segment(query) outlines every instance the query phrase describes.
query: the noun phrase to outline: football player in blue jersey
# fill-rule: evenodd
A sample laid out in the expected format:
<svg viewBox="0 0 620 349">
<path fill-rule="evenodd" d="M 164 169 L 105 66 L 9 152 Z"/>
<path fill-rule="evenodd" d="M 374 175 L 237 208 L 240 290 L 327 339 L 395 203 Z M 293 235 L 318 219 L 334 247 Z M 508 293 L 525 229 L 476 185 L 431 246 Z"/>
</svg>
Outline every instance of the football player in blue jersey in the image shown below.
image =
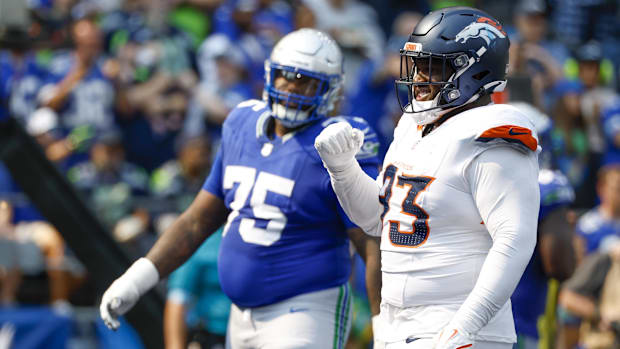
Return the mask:
<svg viewBox="0 0 620 349">
<path fill-rule="evenodd" d="M 576 262 L 575 252 L 573 246 L 574 229 L 569 220 L 569 206 L 573 203 L 575 196 L 573 189 L 568 180 L 561 172 L 544 169 L 539 172 L 540 204 L 537 248 L 511 298 L 517 336 L 517 341 L 514 345 L 514 349 L 537 349 L 539 340 L 553 341 L 551 330 L 554 322 L 546 321 L 543 327 L 545 333 L 539 333 L 538 318 L 544 314 L 547 299 L 551 302 L 551 310 L 556 309 L 555 303 L 557 299 L 558 287 L 557 281 L 564 281 L 572 275 Z M 555 311 L 548 311 L 550 316 L 555 315 Z M 557 280 L 550 284 L 549 279 Z"/>
<path fill-rule="evenodd" d="M 340 348 L 344 346 L 350 326 L 351 314 L 351 295 L 347 281 L 351 271 L 349 239 L 367 263 L 367 287 L 373 313 L 379 313 L 380 276 L 378 240 L 365 234 L 346 217 L 331 186 L 330 179 L 314 146 L 314 139 L 326 126 L 343 120 L 364 131 L 365 141 L 357 156 L 360 165 L 372 178 L 378 175 L 377 137 L 363 119 L 339 116 L 330 117 L 337 107 L 343 82 L 342 55 L 337 45 L 327 34 L 311 29 L 300 29 L 280 39 L 265 64 L 265 86 L 262 101 L 250 100 L 242 103 L 232 110 L 223 125 L 222 142 L 210 174 L 191 206 L 174 222 L 145 257 L 138 260 L 104 292 L 100 308 L 101 316 L 110 329 L 119 327 L 118 317 L 128 311 L 143 294 L 184 262 L 209 235 L 224 224 L 218 263 L 218 272 L 222 289 L 233 302 L 228 327 L 227 346 L 231 348 Z"/>
</svg>

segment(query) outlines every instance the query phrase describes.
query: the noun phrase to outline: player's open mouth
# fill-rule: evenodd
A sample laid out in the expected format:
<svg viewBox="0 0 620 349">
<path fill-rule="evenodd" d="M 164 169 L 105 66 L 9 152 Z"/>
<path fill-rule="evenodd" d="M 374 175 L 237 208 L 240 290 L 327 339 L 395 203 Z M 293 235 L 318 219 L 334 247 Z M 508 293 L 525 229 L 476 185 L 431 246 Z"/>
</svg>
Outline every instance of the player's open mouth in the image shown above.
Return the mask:
<svg viewBox="0 0 620 349">
<path fill-rule="evenodd" d="M 414 90 L 415 94 L 415 97 L 417 101 L 425 101 L 430 99 L 431 95 L 431 90 L 430 86 L 416 86 Z"/>
<path fill-rule="evenodd" d="M 296 109 L 298 108 L 298 104 L 293 102 L 289 102 L 287 106 L 286 100 L 281 100 L 280 99 L 279 104 L 285 107 L 287 107 L 291 109 Z"/>
</svg>

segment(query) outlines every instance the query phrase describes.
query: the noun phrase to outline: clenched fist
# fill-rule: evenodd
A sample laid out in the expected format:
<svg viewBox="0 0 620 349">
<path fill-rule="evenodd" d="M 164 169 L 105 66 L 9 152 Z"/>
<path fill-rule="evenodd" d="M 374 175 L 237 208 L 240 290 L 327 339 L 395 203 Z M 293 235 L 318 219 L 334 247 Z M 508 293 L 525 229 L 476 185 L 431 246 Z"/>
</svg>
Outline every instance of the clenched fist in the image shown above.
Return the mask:
<svg viewBox="0 0 620 349">
<path fill-rule="evenodd" d="M 350 124 L 346 122 L 338 122 L 327 127 L 315 138 L 315 146 L 326 168 L 331 172 L 337 172 L 347 168 L 355 160 L 355 156 L 361 147 L 364 141 L 364 135 L 361 130 L 352 128 Z"/>
</svg>

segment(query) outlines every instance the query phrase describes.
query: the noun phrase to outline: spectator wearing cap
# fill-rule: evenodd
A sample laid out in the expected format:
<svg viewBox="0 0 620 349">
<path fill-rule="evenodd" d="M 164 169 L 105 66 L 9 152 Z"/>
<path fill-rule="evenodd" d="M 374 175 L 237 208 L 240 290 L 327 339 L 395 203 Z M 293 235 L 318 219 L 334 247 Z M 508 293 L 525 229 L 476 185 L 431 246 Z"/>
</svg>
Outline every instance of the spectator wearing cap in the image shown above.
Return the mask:
<svg viewBox="0 0 620 349">
<path fill-rule="evenodd" d="M 566 65 L 567 74 L 574 76 L 583 84 L 585 90 L 581 98 L 581 107 L 586 123 L 588 138 L 593 150 L 597 153 L 602 155 L 605 150 L 605 139 L 604 132 L 612 131 L 605 129 L 601 120 L 602 114 L 614 105 L 619 102 L 619 96 L 611 86 L 614 73 L 612 63 L 604 57 L 601 44 L 596 41 L 592 40 L 587 43 L 579 47 L 575 52 L 575 60 L 569 60 Z"/>
<path fill-rule="evenodd" d="M 530 78 L 533 92 L 535 106 L 542 110 L 548 110 L 551 101 L 550 90 L 563 77 L 562 64 L 569 57 L 568 52 L 561 44 L 548 40 L 547 31 L 546 6 L 542 0 L 521 0 L 515 9 L 514 22 L 518 32 L 511 37 L 509 56 L 510 63 L 508 72 L 509 76 L 525 76 Z"/>
<path fill-rule="evenodd" d="M 141 227 L 145 228 L 148 224 L 148 217 L 144 217 L 140 204 L 139 199 L 145 198 L 148 193 L 148 175 L 142 168 L 125 161 L 125 151 L 121 139 L 121 134 L 117 129 L 99 133 L 90 151 L 90 160 L 74 166 L 68 171 L 68 178 L 81 193 L 103 223 L 112 229 L 120 219 L 132 214 L 139 218 L 143 218 Z M 125 239 L 124 235 L 119 240 Z"/>
</svg>

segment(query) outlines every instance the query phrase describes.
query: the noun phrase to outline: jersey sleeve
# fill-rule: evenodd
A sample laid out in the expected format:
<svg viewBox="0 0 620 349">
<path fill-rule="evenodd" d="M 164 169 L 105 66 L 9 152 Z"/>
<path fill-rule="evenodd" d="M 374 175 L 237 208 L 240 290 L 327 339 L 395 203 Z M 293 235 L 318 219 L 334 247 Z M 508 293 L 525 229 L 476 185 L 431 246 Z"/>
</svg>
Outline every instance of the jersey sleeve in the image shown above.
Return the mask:
<svg viewBox="0 0 620 349">
<path fill-rule="evenodd" d="M 538 146 L 538 142 L 536 138 L 534 138 L 530 129 L 514 125 L 502 125 L 487 129 L 476 137 L 476 141 L 484 143 L 495 142 L 506 142 L 532 151 L 536 151 Z"/>
<path fill-rule="evenodd" d="M 378 165 L 373 162 L 369 161 L 369 163 L 363 166 L 361 161 L 358 161 L 363 171 L 371 178 L 377 178 L 378 174 Z M 343 223 L 347 229 L 358 227 L 356 224 L 351 221 L 339 203 L 338 206 L 338 211 Z M 329 186 L 331 187 L 331 183 Z"/>
<path fill-rule="evenodd" d="M 329 118 L 321 123 L 321 129 L 317 130 L 317 134 L 324 128 L 333 123 L 342 122 L 348 122 L 354 128 L 361 130 L 364 134 L 364 142 L 356 155 L 356 159 L 362 171 L 355 174 L 360 175 L 359 180 L 363 177 L 370 177 L 373 186 L 375 186 L 375 180 L 378 176 L 380 161 L 378 156 L 379 146 L 379 142 L 377 134 L 368 124 L 365 119 L 358 117 L 338 116 Z M 372 230 L 374 236 L 376 234 L 375 229 L 371 229 L 367 227 L 362 227 L 352 221 L 346 213 L 347 209 L 342 207 L 342 202 L 339 196 L 338 209 L 343 222 L 347 229 L 355 227 L 359 227 L 369 234 Z M 344 189 L 340 186 L 341 181 L 337 178 L 332 176 L 331 181 L 326 184 L 336 193 L 339 191 L 336 188 Z M 312 147 L 313 156 L 317 161 L 321 161 L 317 151 Z M 367 191 L 359 194 L 367 194 L 364 196 L 373 196 Z M 379 204 L 378 197 L 375 197 L 377 204 Z M 351 207 L 349 209 L 350 213 L 354 212 Z M 354 179 L 353 182 L 358 182 Z"/>
<path fill-rule="evenodd" d="M 222 185 L 223 174 L 222 173 L 223 170 L 222 159 L 223 146 L 221 146 L 217 153 L 210 172 L 208 177 L 203 185 L 202 189 L 207 191 L 223 200 L 224 196 Z"/>
<path fill-rule="evenodd" d="M 540 148 L 537 135 L 533 124 L 528 118 L 515 107 L 506 105 L 495 105 L 487 109 L 483 109 L 481 116 L 477 117 L 477 122 L 473 131 L 475 134 L 475 143 L 479 146 L 484 148 L 495 145 L 506 145 L 511 146 L 525 152 L 540 152 Z"/>
<path fill-rule="evenodd" d="M 531 257 L 535 247 L 539 204 L 538 165 L 533 153 L 525 154 L 503 147 L 495 147 L 482 153 L 470 166 L 466 175 L 474 201 L 493 241 L 491 248 L 483 264 L 475 286 L 452 320 L 468 333 L 475 334 L 491 320 L 508 300 L 515 289 Z"/>
</svg>

